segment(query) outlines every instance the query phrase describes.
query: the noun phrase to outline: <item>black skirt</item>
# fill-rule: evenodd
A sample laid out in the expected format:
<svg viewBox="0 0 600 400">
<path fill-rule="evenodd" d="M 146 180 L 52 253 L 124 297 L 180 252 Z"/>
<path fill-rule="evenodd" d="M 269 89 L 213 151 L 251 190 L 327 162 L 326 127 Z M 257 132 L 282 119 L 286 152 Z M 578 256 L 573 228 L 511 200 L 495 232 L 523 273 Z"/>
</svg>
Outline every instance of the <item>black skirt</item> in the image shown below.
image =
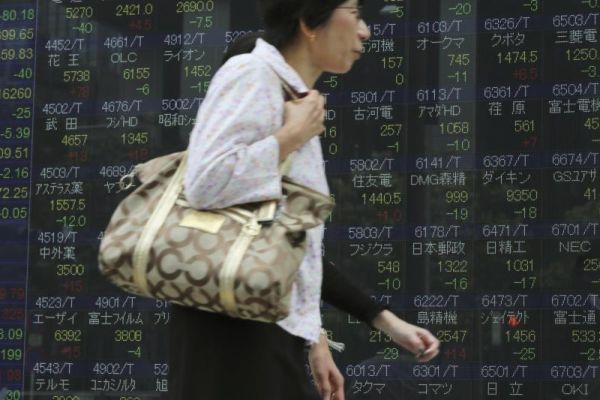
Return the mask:
<svg viewBox="0 0 600 400">
<path fill-rule="evenodd" d="M 169 400 L 315 400 L 320 398 L 308 376 L 305 365 L 306 354 L 305 340 L 290 334 L 275 324 L 231 318 L 226 316 L 173 305 L 171 309 L 169 359 Z"/>
</svg>

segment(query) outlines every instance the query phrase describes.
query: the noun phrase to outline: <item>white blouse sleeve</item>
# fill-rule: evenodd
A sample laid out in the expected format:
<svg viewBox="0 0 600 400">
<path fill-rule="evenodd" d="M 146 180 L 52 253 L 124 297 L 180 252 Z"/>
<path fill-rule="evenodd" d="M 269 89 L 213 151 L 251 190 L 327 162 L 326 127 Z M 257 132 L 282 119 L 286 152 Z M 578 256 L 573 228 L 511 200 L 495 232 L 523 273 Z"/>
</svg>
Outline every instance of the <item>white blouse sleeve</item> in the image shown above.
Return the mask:
<svg viewBox="0 0 600 400">
<path fill-rule="evenodd" d="M 278 170 L 279 158 L 279 144 L 273 135 L 274 129 L 281 120 L 277 115 L 277 110 L 283 111 L 283 106 L 274 106 L 275 102 L 284 102 L 274 91 L 272 74 L 249 55 L 233 58 L 218 71 L 201 106 L 192 132 L 188 149 L 188 165 L 184 181 L 185 196 L 192 206 L 199 209 L 220 208 L 240 204 L 277 198 L 281 196 L 281 182 Z"/>
</svg>

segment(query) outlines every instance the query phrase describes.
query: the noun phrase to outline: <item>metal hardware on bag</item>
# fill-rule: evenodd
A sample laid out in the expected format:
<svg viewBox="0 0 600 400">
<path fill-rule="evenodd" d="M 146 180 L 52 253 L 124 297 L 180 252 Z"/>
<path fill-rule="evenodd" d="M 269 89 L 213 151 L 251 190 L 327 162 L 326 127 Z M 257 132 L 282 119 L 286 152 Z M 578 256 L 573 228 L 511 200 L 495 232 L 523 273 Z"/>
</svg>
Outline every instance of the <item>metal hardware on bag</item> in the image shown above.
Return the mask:
<svg viewBox="0 0 600 400">
<path fill-rule="evenodd" d="M 214 213 L 190 209 L 179 224 L 179 226 L 201 230 L 213 234 L 217 234 L 225 222 L 226 218 L 225 216 Z"/>
<path fill-rule="evenodd" d="M 180 196 L 176 201 L 176 205 L 180 206 L 181 207 L 188 208 L 192 208 L 188 201 Z"/>
<path fill-rule="evenodd" d="M 267 202 L 260 207 L 256 212 L 258 224 L 259 223 L 263 225 L 267 225 L 271 224 L 274 220 L 276 209 L 277 211 L 278 203 L 276 199 L 271 201 Z"/>
<path fill-rule="evenodd" d="M 134 182 L 137 170 L 134 168 L 131 172 L 121 177 L 118 183 L 119 189 L 119 191 L 124 191 L 130 189 L 130 188 L 135 186 Z"/>
<path fill-rule="evenodd" d="M 251 236 L 256 236 L 260 233 L 261 227 L 262 226 L 255 221 L 257 220 L 253 220 L 243 225 L 242 229 L 242 233 L 243 232 Z"/>
<path fill-rule="evenodd" d="M 245 215 L 240 213 L 241 210 L 239 210 L 232 208 L 228 208 L 230 209 L 224 209 L 212 210 L 215 212 L 221 215 L 228 217 L 242 225 L 248 222 L 249 217 Z"/>
<path fill-rule="evenodd" d="M 280 216 L 284 207 L 285 202 L 287 198 L 288 197 L 284 195 L 281 202 L 278 203 L 275 212 L 274 216 L 273 221 L 277 220 Z"/>
</svg>

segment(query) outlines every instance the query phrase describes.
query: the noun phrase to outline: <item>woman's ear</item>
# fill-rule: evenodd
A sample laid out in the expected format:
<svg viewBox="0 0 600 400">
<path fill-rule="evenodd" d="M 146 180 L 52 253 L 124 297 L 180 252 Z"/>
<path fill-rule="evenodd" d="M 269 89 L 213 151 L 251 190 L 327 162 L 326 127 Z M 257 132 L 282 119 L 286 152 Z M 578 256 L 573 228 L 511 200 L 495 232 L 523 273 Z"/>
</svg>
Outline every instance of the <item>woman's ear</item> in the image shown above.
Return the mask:
<svg viewBox="0 0 600 400">
<path fill-rule="evenodd" d="M 314 30 L 308 27 L 304 21 L 300 19 L 299 25 L 300 31 L 304 37 L 312 43 L 316 40 L 316 34 Z"/>
</svg>

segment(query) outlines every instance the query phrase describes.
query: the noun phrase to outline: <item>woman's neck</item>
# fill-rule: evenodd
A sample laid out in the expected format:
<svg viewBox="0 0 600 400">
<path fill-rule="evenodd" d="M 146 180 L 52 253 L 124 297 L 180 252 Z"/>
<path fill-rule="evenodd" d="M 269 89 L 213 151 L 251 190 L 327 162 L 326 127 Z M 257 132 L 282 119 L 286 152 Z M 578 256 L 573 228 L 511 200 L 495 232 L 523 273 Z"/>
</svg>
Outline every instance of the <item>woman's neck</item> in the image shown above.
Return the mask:
<svg viewBox="0 0 600 400">
<path fill-rule="evenodd" d="M 288 64 L 294 68 L 309 89 L 313 88 L 323 71 L 316 66 L 312 61 L 307 46 L 301 42 L 296 42 L 281 50 L 282 55 Z"/>
</svg>

